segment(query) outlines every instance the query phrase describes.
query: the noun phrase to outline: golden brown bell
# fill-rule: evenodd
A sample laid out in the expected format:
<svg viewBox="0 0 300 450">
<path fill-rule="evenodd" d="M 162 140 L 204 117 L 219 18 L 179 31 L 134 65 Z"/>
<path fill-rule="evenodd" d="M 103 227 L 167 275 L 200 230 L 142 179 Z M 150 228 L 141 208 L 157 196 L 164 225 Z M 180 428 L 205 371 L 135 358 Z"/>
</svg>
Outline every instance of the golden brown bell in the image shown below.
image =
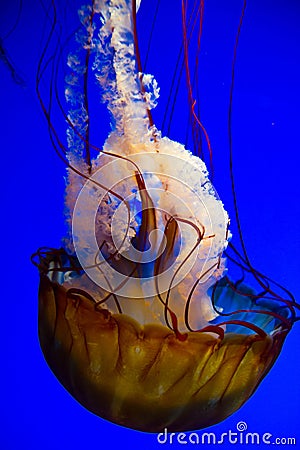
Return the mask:
<svg viewBox="0 0 300 450">
<path fill-rule="evenodd" d="M 39 295 L 39 334 L 42 350 L 51 369 L 63 385 L 81 404 L 94 413 L 117 424 L 147 432 L 158 432 L 166 427 L 170 431 L 194 430 L 206 427 L 221 421 L 238 409 L 251 396 L 278 356 L 285 336 L 282 332 L 264 338 L 255 334 L 250 335 L 229 333 L 223 339 L 209 332 L 188 332 L 183 339 L 178 339 L 175 333 L 165 326 L 152 324 L 142 326 L 135 320 L 124 314 L 112 314 L 95 304 L 90 296 L 73 289 L 68 290 L 42 274 Z"/>
</svg>

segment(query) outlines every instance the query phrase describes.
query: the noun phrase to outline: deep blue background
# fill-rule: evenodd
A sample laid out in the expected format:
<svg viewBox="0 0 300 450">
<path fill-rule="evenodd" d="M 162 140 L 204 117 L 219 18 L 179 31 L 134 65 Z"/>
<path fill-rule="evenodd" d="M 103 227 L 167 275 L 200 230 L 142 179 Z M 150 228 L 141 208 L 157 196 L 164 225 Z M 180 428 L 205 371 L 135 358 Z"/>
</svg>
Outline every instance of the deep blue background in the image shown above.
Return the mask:
<svg viewBox="0 0 300 450">
<path fill-rule="evenodd" d="M 113 425 L 87 412 L 62 388 L 46 365 L 37 339 L 37 299 L 38 274 L 29 257 L 40 245 L 59 246 L 63 231 L 63 215 L 64 167 L 51 147 L 45 122 L 34 91 L 34 76 L 43 41 L 43 30 L 47 23 L 45 12 L 38 0 L 28 0 L 22 9 L 18 27 L 2 44 L 25 86 L 16 85 L 3 58 L 0 67 L 2 211 L 1 226 L 2 243 L 1 338 L 1 375 L 0 450 L 28 449 L 59 450 L 100 449 L 108 445 L 113 448 L 157 448 L 156 436 L 144 434 Z M 300 3 L 295 0 L 249 0 L 238 52 L 233 109 L 234 168 L 240 214 L 248 252 L 255 266 L 289 288 L 299 301 L 299 221 L 300 215 L 299 206 L 300 54 Z M 217 190 L 232 215 L 228 178 L 227 116 L 232 51 L 242 2 L 213 0 L 206 5 L 200 79 L 202 119 L 210 135 L 214 151 Z M 300 446 L 299 418 L 300 400 L 299 325 L 296 324 L 286 341 L 281 355 L 270 373 L 244 407 L 224 422 L 210 429 L 218 433 L 235 430 L 238 421 L 247 421 L 249 431 L 272 433 L 274 437 L 296 437 Z M 155 75 L 162 91 L 162 98 L 154 118 L 159 125 L 177 52 L 174 48 L 181 35 L 180 1 L 164 0 L 155 31 L 148 70 Z M 11 28 L 18 12 L 18 2 L 1 0 L 0 33 L 2 39 Z M 170 138 L 184 140 L 180 111 L 185 105 L 185 96 L 178 96 L 179 112 L 174 119 Z M 140 18 L 145 34 L 149 33 L 149 0 L 143 0 Z"/>
</svg>

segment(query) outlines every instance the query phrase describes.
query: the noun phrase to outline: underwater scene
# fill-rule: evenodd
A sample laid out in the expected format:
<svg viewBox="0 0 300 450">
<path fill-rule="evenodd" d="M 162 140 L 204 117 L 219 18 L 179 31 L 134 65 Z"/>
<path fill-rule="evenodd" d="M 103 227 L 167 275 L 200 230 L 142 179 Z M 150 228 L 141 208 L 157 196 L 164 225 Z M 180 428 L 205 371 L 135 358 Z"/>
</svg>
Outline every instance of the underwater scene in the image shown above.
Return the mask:
<svg viewBox="0 0 300 450">
<path fill-rule="evenodd" d="M 298 255 L 300 250 L 298 173 L 300 78 L 300 6 L 296 1 L 218 0 L 75 0 L 16 0 L 1 3 L 0 44 L 3 176 L 3 237 L 6 268 L 4 272 L 2 370 L 1 449 L 78 449 L 108 445 L 114 448 L 148 448 L 194 446 L 227 448 L 299 445 L 299 316 Z"/>
</svg>

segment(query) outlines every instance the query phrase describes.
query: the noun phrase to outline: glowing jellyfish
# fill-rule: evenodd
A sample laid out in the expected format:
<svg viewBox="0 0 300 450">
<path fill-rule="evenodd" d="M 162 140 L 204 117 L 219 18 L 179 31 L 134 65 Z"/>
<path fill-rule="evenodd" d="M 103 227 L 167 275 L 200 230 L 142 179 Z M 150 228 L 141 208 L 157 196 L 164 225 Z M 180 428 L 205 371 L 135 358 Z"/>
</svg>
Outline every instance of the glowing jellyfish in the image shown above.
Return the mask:
<svg viewBox="0 0 300 450">
<path fill-rule="evenodd" d="M 65 388 L 85 407 L 99 416 L 121 425 L 143 431 L 158 432 L 166 427 L 170 431 L 199 429 L 219 422 L 234 412 L 251 396 L 278 356 L 285 338 L 296 319 L 297 304 L 285 289 L 281 296 L 275 291 L 276 285 L 253 268 L 245 253 L 241 254 L 229 243 L 230 237 L 228 216 L 209 179 L 205 163 L 180 144 L 162 136 L 153 123 L 151 112 L 158 99 L 159 89 L 153 76 L 142 72 L 139 56 L 136 28 L 136 12 L 140 3 L 129 0 L 97 0 L 79 10 L 82 27 L 77 32 L 78 52 L 69 53 L 65 95 L 70 109 L 66 115 L 68 148 L 65 153 L 68 166 L 66 203 L 69 233 L 61 250 L 41 249 L 37 252 L 40 273 L 39 312 L 39 334 L 41 346 L 48 364 Z M 90 117 L 86 84 L 91 67 L 104 102 L 111 114 L 112 130 L 95 159 L 91 154 L 98 149 L 92 145 L 89 137 Z M 240 281 L 234 282 L 227 276 L 225 252 L 230 245 L 231 257 L 243 271 L 251 274 L 261 289 L 257 292 Z M 186 72 L 189 68 L 185 1 L 182 3 Z M 54 130 L 48 110 L 44 107 L 54 141 L 65 151 Z M 189 89 L 191 113 L 199 126 L 205 132 L 194 111 L 192 87 L 190 82 Z M 38 88 L 43 70 L 43 58 L 38 76 Z M 79 88 L 82 79 L 84 88 Z"/>
</svg>

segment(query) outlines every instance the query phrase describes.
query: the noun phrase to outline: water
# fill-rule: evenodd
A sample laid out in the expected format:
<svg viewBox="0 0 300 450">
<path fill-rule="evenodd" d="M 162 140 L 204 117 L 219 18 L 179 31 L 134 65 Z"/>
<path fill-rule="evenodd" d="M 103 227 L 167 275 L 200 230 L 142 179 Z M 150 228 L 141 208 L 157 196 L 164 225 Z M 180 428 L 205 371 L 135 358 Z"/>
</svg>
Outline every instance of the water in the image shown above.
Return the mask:
<svg viewBox="0 0 300 450">
<path fill-rule="evenodd" d="M 0 448 L 4 450 L 27 449 L 65 449 L 102 448 L 105 444 L 117 448 L 159 448 L 155 435 L 148 435 L 119 427 L 98 418 L 83 409 L 60 385 L 47 367 L 40 350 L 37 335 L 37 296 L 38 274 L 29 257 L 40 245 L 59 247 L 64 228 L 62 213 L 63 209 L 64 167 L 53 151 L 48 135 L 47 127 L 34 91 L 35 71 L 42 46 L 45 12 L 37 0 L 31 0 L 22 7 L 20 20 L 15 30 L 1 45 L 6 51 L 1 60 L 1 95 L 2 203 L 3 268 L 2 273 L 2 395 Z M 240 216 L 248 252 L 255 266 L 289 288 L 299 301 L 298 273 L 299 237 L 298 131 L 300 118 L 299 107 L 300 100 L 299 81 L 300 6 L 295 1 L 281 0 L 261 2 L 254 0 L 248 4 L 238 52 L 233 108 L 233 135 L 234 169 Z M 242 4 L 234 0 L 228 4 L 215 0 L 206 5 L 200 77 L 202 118 L 210 135 L 215 157 L 215 185 L 229 212 L 233 216 L 228 180 L 227 112 L 232 54 L 236 29 Z M 277 437 L 294 437 L 300 441 L 298 418 L 300 402 L 299 381 L 299 328 L 296 324 L 286 341 L 282 353 L 271 371 L 252 398 L 233 416 L 208 431 L 220 434 L 236 430 L 237 422 L 245 421 L 250 432 L 272 433 L 271 442 Z M 156 76 L 163 95 L 154 119 L 159 124 L 164 109 L 171 72 L 178 51 L 172 48 L 180 37 L 180 16 L 176 14 L 175 2 L 164 0 L 155 31 L 148 70 Z M 1 38 L 12 28 L 18 10 L 18 1 L 1 2 Z M 180 140 L 185 139 L 180 110 L 185 101 L 184 95 L 180 94 L 169 137 Z M 146 3 L 139 12 L 147 34 L 148 9 Z M 100 143 L 105 135 L 105 130 L 98 135 Z M 232 224 L 234 239 L 238 233 Z M 177 443 L 169 447 L 182 447 Z M 233 447 L 227 443 L 222 448 Z"/>
</svg>

